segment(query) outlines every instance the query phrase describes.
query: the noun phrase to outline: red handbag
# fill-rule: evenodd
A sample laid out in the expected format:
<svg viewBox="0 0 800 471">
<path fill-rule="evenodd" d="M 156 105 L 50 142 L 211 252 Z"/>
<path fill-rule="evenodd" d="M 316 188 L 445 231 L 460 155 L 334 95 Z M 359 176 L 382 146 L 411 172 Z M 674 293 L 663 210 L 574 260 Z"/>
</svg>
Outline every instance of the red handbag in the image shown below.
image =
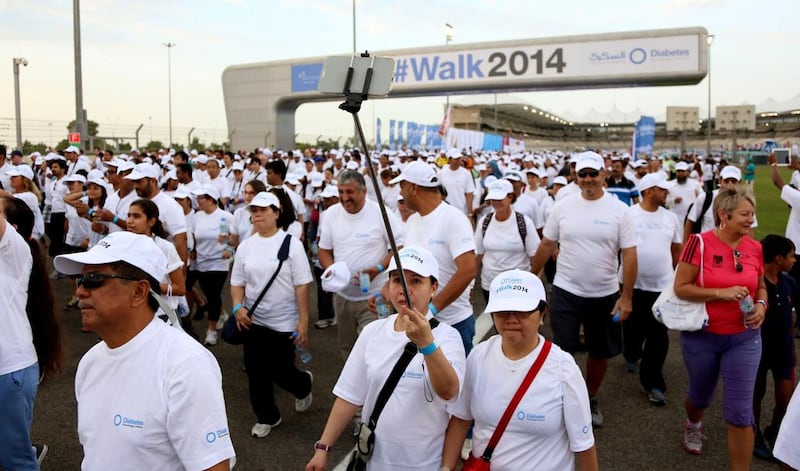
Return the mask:
<svg viewBox="0 0 800 471">
<path fill-rule="evenodd" d="M 482 456 L 478 458 L 471 454 L 462 467 L 462 471 L 489 471 L 491 458 L 494 450 L 510 420 L 513 413 L 524 395 L 541 368 L 550 351 L 552 344 L 549 340 L 545 340 L 543 347 L 506 409 L 491 438 Z"/>
</svg>

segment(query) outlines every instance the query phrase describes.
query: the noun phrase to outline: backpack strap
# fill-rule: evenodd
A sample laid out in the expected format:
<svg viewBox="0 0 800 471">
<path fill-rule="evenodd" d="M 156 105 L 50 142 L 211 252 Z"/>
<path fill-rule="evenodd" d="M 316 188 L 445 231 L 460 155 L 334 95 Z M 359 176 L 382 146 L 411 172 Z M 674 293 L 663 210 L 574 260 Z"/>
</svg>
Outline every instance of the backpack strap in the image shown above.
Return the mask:
<svg viewBox="0 0 800 471">
<path fill-rule="evenodd" d="M 490 212 L 484 219 L 482 223 L 482 237 L 485 237 L 488 227 L 493 217 L 494 213 Z"/>
<path fill-rule="evenodd" d="M 518 212 L 515 211 L 516 218 L 518 231 L 523 243 L 523 248 L 526 248 L 527 228 L 525 223 L 524 216 Z"/>
</svg>

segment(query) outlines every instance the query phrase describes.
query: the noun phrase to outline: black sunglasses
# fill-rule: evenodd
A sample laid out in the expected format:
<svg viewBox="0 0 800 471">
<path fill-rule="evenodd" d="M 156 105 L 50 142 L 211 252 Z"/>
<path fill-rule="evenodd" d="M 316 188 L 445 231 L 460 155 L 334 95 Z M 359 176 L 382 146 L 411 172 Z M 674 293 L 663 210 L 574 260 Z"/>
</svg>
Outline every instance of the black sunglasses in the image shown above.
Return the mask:
<svg viewBox="0 0 800 471">
<path fill-rule="evenodd" d="M 741 252 L 735 249 L 734 248 L 733 253 L 733 254 L 735 262 L 735 268 L 736 272 L 742 272 L 743 270 L 743 266 L 741 262 L 740 261 L 741 256 Z"/>
<path fill-rule="evenodd" d="M 538 311 L 537 309 L 533 311 L 522 312 L 520 311 L 500 311 L 492 313 L 492 316 L 500 319 L 505 320 L 512 316 L 512 315 L 516 317 L 521 320 L 526 319 Z"/>
<path fill-rule="evenodd" d="M 578 172 L 577 173 L 578 177 L 580 178 L 584 178 L 589 177 L 594 178 L 598 176 L 599 175 L 599 171 L 595 170 L 582 170 Z"/>
<path fill-rule="evenodd" d="M 138 281 L 138 279 L 126 276 L 93 272 L 74 276 L 74 278 L 78 287 L 83 287 L 88 290 L 95 289 L 101 287 L 107 279 L 115 278 L 132 281 Z"/>
</svg>

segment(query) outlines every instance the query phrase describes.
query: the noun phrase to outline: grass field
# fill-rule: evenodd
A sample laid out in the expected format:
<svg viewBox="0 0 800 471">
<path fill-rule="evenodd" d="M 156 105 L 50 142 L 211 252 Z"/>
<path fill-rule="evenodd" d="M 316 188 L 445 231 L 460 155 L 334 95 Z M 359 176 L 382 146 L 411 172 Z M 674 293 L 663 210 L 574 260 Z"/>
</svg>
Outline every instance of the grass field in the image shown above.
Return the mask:
<svg viewBox="0 0 800 471">
<path fill-rule="evenodd" d="M 769 234 L 775 234 L 784 235 L 787 221 L 790 210 L 787 204 L 780 199 L 780 191 L 772 184 L 771 177 L 770 167 L 766 165 L 760 165 L 756 167 L 756 176 L 754 184 L 754 191 L 757 202 L 756 213 L 758 222 L 758 226 L 755 230 L 755 235 L 758 240 Z M 780 171 L 786 183 L 790 182 L 791 170 L 787 168 L 781 168 Z"/>
</svg>

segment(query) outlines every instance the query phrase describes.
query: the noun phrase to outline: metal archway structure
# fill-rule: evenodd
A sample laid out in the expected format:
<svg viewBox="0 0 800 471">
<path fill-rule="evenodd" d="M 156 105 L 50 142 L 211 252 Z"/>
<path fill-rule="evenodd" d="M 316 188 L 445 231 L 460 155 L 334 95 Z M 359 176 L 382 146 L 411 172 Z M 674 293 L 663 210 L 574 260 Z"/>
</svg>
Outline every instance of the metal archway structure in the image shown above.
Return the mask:
<svg viewBox="0 0 800 471">
<path fill-rule="evenodd" d="M 683 28 L 532 39 L 369 52 L 374 55 L 392 57 L 396 60 L 393 85 L 389 98 L 461 94 L 647 86 L 697 85 L 706 75 L 708 59 L 707 30 L 702 27 Z M 336 100 L 333 96 L 317 93 L 317 86 L 325 57 L 314 57 L 228 66 L 222 73 L 222 82 L 229 139 L 232 149 L 279 146 L 287 149 L 294 145 L 295 128 L 294 111 L 303 103 Z"/>
</svg>

